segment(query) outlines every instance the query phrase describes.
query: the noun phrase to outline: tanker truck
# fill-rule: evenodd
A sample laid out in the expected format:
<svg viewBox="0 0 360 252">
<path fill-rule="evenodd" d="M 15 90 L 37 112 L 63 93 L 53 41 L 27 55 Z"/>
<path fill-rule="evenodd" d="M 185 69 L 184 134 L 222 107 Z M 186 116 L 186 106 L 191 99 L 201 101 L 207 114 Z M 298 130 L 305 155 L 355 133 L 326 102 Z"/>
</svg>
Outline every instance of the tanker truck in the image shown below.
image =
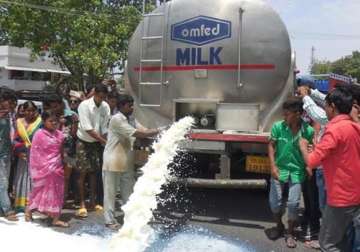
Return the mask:
<svg viewBox="0 0 360 252">
<path fill-rule="evenodd" d="M 192 187 L 217 188 L 264 188 L 270 172 L 270 165 L 267 155 L 269 132 L 274 121 L 281 119 L 282 103 L 293 93 L 295 84 L 295 56 L 292 52 L 288 32 L 278 14 L 265 2 L 258 0 L 173 0 L 160 6 L 150 13 L 146 14 L 134 33 L 129 43 L 126 89 L 135 98 L 135 115 L 139 122 L 148 127 L 155 127 L 169 124 L 189 114 L 195 118 L 196 124 L 189 137 L 192 141 L 185 143 L 183 147 L 195 157 L 198 169 L 192 176 L 178 180 Z"/>
</svg>

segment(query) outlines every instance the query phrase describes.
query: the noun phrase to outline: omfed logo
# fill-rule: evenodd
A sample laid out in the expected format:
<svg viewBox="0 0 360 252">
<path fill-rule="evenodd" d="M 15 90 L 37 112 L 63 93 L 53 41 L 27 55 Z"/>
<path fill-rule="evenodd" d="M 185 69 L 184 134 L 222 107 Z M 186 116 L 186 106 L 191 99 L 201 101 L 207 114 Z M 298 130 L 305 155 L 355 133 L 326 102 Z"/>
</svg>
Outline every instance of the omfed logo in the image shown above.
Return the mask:
<svg viewBox="0 0 360 252">
<path fill-rule="evenodd" d="M 173 40 L 191 44 L 198 45 L 198 46 L 210 43 L 227 38 L 231 37 L 231 22 L 224 20 L 203 16 L 199 16 L 184 21 L 179 23 L 173 24 L 171 27 L 171 39 Z"/>
</svg>

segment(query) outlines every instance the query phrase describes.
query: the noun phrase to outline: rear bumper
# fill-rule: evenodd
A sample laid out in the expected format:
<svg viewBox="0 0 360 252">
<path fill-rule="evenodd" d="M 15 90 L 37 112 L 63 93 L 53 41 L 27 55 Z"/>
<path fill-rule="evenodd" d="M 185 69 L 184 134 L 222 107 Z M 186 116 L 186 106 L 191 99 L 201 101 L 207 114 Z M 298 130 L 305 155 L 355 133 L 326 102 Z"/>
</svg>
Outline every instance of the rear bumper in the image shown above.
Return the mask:
<svg viewBox="0 0 360 252">
<path fill-rule="evenodd" d="M 188 187 L 199 188 L 227 188 L 232 189 L 230 188 L 237 189 L 235 188 L 242 189 L 266 189 L 267 185 L 267 181 L 264 179 L 211 179 L 189 178 L 177 178 L 173 180 L 175 182 L 183 184 Z"/>
</svg>

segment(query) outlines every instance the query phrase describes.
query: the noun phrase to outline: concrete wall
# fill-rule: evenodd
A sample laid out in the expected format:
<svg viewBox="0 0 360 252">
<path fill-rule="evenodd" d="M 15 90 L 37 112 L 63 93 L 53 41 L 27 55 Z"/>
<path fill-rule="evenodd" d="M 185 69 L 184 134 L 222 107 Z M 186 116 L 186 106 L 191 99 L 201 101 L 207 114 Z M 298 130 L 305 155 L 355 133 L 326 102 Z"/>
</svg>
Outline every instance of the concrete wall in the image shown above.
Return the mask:
<svg viewBox="0 0 360 252">
<path fill-rule="evenodd" d="M 8 70 L 1 68 L 0 69 L 0 87 L 2 86 L 6 86 L 12 89 L 17 90 L 41 90 L 45 87 L 46 83 L 45 81 L 22 80 L 8 79 L 8 74 L 9 74 Z"/>
</svg>

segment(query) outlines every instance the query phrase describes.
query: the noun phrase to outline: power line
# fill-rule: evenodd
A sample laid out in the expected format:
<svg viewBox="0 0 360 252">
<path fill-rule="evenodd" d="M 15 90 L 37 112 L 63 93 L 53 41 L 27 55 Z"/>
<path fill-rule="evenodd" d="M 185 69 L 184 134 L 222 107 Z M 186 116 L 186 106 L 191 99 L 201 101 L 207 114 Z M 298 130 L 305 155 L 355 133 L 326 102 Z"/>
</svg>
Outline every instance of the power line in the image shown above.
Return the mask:
<svg viewBox="0 0 360 252">
<path fill-rule="evenodd" d="M 313 36 L 333 37 L 353 38 L 360 38 L 360 34 L 345 34 L 327 33 L 310 32 L 306 32 L 292 31 L 294 33 L 302 35 Z"/>
<path fill-rule="evenodd" d="M 293 39 L 306 39 L 327 40 L 360 40 L 360 35 L 358 34 L 350 34 L 322 33 L 301 32 L 295 31 L 290 31 L 290 37 Z"/>
</svg>

